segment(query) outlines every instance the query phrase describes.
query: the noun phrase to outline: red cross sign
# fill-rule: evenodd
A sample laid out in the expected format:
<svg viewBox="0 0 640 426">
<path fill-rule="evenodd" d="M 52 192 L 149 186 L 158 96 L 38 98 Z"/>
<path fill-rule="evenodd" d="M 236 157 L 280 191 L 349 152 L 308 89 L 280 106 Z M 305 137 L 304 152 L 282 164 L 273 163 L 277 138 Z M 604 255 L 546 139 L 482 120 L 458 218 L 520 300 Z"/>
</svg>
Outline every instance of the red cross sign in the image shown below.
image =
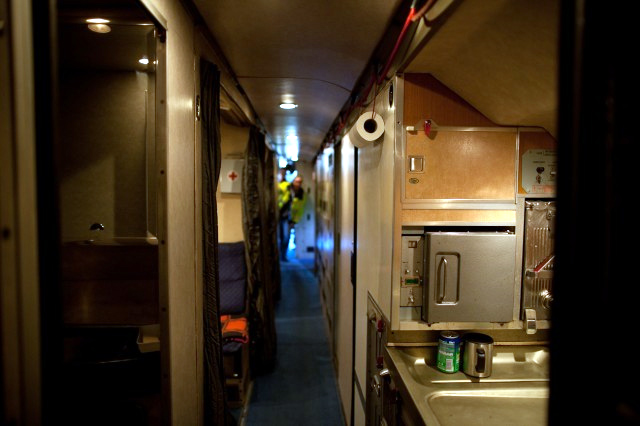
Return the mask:
<svg viewBox="0 0 640 426">
<path fill-rule="evenodd" d="M 233 182 L 239 177 L 234 170 L 232 170 L 227 174 L 227 178 L 231 181 Z"/>
</svg>

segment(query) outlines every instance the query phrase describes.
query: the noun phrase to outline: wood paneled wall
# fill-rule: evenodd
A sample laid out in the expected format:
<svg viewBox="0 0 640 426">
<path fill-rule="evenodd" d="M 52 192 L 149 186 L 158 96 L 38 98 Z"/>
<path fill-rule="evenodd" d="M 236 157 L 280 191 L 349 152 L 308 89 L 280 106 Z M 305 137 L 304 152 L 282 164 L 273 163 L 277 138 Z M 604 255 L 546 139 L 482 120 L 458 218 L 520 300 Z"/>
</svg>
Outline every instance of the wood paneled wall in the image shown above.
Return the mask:
<svg viewBox="0 0 640 426">
<path fill-rule="evenodd" d="M 432 119 L 440 126 L 483 127 L 502 127 L 493 122 L 430 74 L 406 73 L 404 77 L 404 101 L 403 122 L 404 126 L 414 126 L 424 119 Z M 460 155 L 451 158 L 452 150 L 447 151 L 441 158 L 435 158 L 429 153 L 428 158 L 432 163 L 425 164 L 426 169 L 433 170 L 436 166 L 442 169 L 428 186 L 436 195 L 431 194 L 413 195 L 411 191 L 415 192 L 415 185 L 407 185 L 406 181 L 412 177 L 424 180 L 429 174 L 407 173 L 404 177 L 407 189 L 407 198 L 466 198 L 463 193 L 469 190 L 465 181 L 487 189 L 490 181 L 486 177 L 492 177 L 489 165 L 483 158 L 491 158 L 495 165 L 497 161 L 510 175 L 515 169 L 515 163 L 513 168 L 506 164 L 515 161 L 512 144 L 506 144 L 504 152 L 483 153 L 473 164 L 464 163 L 457 165 L 465 170 L 456 171 L 445 163 L 454 159 L 458 162 Z M 556 151 L 557 142 L 544 128 L 530 128 L 520 128 L 518 145 L 519 153 L 518 174 L 522 178 L 522 155 L 529 150 L 541 150 Z M 431 139 L 435 139 L 435 133 L 429 138 L 421 131 L 407 135 L 407 154 L 420 155 L 410 147 L 418 145 L 422 149 L 432 143 Z M 450 197 L 440 192 L 445 191 L 440 186 L 446 183 L 448 177 L 458 177 L 460 193 Z M 505 192 L 499 194 L 491 192 L 489 196 L 473 196 L 467 198 L 513 198 L 511 184 L 505 186 Z M 416 211 L 411 215 L 414 222 L 417 216 L 434 218 L 447 216 L 434 212 L 428 213 Z M 519 195 L 527 195 L 521 184 L 521 179 L 518 179 L 517 189 Z M 495 137 L 508 137 L 509 133 L 502 134 L 498 132 Z M 461 147 L 452 151 L 459 153 L 467 152 Z M 483 170 L 487 172 L 487 176 L 477 174 Z M 474 150 L 481 148 L 473 144 Z M 415 208 L 407 205 L 404 209 Z M 518 127 L 515 122 L 512 127 Z M 486 219 L 486 215 L 481 216 Z"/>
<path fill-rule="evenodd" d="M 438 125 L 445 126 L 498 126 L 467 102 L 440 82 L 430 74 L 404 74 L 404 112 L 403 123 L 409 126 L 414 125 L 422 119 L 433 119 Z"/>
</svg>

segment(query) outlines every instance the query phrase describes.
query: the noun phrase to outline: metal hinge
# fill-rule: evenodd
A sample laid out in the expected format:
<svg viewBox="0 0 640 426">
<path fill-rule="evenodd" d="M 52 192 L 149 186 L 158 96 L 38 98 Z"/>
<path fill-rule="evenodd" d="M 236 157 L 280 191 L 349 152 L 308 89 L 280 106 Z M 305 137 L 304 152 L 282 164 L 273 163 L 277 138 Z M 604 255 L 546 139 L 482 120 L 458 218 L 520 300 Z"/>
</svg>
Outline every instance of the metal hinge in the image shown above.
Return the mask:
<svg viewBox="0 0 640 426">
<path fill-rule="evenodd" d="M 200 121 L 201 117 L 201 106 L 200 97 L 201 96 L 197 95 L 195 101 L 195 117 L 197 121 Z"/>
</svg>

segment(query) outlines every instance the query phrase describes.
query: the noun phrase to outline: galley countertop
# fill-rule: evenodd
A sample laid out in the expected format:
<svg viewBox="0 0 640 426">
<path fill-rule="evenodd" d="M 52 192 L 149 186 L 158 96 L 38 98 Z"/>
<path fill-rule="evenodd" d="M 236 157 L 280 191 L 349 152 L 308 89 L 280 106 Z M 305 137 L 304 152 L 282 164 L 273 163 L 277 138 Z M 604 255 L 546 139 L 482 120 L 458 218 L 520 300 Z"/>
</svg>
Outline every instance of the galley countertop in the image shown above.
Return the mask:
<svg viewBox="0 0 640 426">
<path fill-rule="evenodd" d="M 443 373 L 436 368 L 437 347 L 386 347 L 385 360 L 391 376 L 402 395 L 404 404 L 409 404 L 409 409 L 422 419 L 423 424 L 431 426 L 438 425 L 490 424 L 495 425 L 547 425 L 549 351 L 547 347 L 526 345 L 518 346 L 494 346 L 493 363 L 493 371 L 490 377 L 478 379 L 468 376 L 461 371 L 454 373 Z"/>
</svg>

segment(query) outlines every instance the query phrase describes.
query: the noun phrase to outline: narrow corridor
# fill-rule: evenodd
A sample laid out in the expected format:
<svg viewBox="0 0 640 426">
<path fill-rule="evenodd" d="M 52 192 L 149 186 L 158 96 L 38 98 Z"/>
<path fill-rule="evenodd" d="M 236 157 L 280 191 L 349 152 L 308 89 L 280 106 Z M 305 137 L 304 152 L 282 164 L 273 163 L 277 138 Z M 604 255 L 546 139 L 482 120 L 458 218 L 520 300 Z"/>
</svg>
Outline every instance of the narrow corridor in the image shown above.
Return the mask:
<svg viewBox="0 0 640 426">
<path fill-rule="evenodd" d="M 282 285 L 282 297 L 276 306 L 277 354 L 277 364 L 273 373 L 254 378 L 250 404 L 243 414 L 247 417 L 239 419 L 239 425 L 306 425 L 339 426 L 344 424 L 342 417 L 334 371 L 329 348 L 325 323 L 322 315 L 321 304 L 317 281 L 311 269 L 313 265 L 312 260 L 298 260 L 290 256 L 289 261 L 281 263 Z"/>
</svg>

